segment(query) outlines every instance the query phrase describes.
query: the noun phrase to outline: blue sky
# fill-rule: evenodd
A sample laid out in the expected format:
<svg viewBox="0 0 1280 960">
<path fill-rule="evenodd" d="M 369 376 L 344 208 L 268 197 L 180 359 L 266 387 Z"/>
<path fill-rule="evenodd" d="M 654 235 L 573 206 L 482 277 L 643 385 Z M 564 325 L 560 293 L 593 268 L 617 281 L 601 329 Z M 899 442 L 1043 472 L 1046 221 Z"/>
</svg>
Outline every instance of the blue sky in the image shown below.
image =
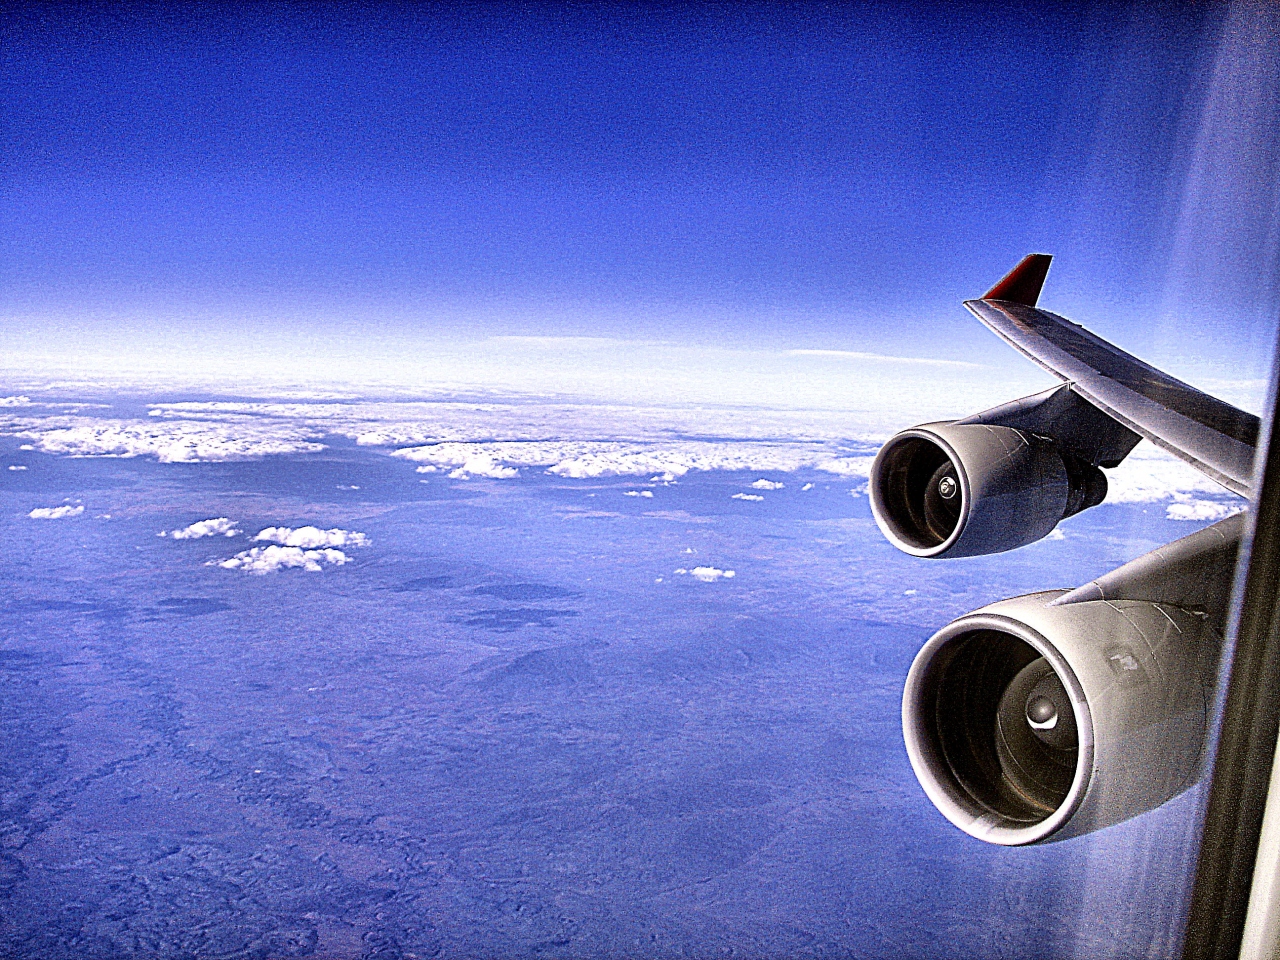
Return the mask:
<svg viewBox="0 0 1280 960">
<path fill-rule="evenodd" d="M 964 360 L 1013 370 L 1022 364 L 960 310 L 1027 251 L 1057 255 L 1045 303 L 1192 379 L 1263 377 L 1276 327 L 1278 240 L 1277 15 L 1258 4 L 1147 7 L 1034 4 L 662 6 L 305 7 L 42 10 L 11 16 L 4 30 L 3 164 L 0 168 L 0 343 L 15 365 L 50 358 L 150 358 L 156 365 L 250 358 L 261 367 L 288 353 L 365 364 L 468 350 L 503 337 L 596 337 L 676 346 L 651 362 L 699 367 L 704 351 L 845 350 Z M 576 346 L 552 361 L 573 366 Z"/>
</svg>

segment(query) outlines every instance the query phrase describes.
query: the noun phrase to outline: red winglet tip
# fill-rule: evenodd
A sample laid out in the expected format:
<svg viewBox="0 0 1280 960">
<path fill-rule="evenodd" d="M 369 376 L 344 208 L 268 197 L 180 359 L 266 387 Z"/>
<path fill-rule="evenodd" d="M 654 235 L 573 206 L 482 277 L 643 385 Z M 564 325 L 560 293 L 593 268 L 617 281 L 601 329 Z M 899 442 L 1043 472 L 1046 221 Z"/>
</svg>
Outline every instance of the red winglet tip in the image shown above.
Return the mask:
<svg viewBox="0 0 1280 960">
<path fill-rule="evenodd" d="M 1043 254 L 1029 254 L 1020 261 L 1017 266 L 984 295 L 982 299 L 1014 302 L 1034 307 L 1037 303 L 1053 257 Z"/>
</svg>

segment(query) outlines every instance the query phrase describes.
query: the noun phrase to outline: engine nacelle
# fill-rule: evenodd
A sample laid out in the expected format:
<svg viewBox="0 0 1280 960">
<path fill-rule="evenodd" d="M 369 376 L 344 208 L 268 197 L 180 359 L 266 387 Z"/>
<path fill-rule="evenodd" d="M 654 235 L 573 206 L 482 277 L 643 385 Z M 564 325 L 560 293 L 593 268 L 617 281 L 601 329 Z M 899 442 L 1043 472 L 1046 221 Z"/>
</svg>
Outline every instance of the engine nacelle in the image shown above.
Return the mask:
<svg viewBox="0 0 1280 960">
<path fill-rule="evenodd" d="M 1191 787 L 1199 777 L 1221 640 L 1214 617 L 1151 601 L 1103 600 L 1053 604 L 1065 591 L 1050 591 L 998 602 L 952 622 L 927 641 L 909 671 L 903 698 L 904 739 L 913 769 L 932 802 L 955 826 L 980 839 L 1002 845 L 1020 845 L 1081 835 L 1147 812 Z"/>
<path fill-rule="evenodd" d="M 923 425 L 898 433 L 879 451 L 871 471 L 869 488 L 872 512 L 885 537 L 905 552 L 920 557 L 962 557 L 1002 552 L 1034 542 L 1048 534 L 1064 518 L 1103 501 L 1106 494 L 1106 478 L 1096 466 L 1062 451 L 1054 442 L 1027 431 L 1004 426 L 950 421 Z"/>
</svg>

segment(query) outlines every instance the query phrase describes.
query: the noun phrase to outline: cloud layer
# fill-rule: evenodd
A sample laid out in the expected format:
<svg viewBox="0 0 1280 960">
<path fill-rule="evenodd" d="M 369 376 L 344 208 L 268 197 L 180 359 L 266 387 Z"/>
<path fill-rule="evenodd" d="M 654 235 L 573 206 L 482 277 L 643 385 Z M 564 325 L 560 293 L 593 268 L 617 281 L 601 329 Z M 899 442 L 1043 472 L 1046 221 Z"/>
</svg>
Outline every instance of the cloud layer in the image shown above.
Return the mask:
<svg viewBox="0 0 1280 960">
<path fill-rule="evenodd" d="M 666 483 L 695 471 L 744 470 L 787 472 L 808 468 L 846 475 L 865 475 L 872 457 L 844 458 L 835 455 L 832 443 L 823 442 L 672 440 L 652 442 L 533 440 L 529 441 L 447 442 L 396 449 L 391 455 L 417 463 L 422 472 L 451 471 L 450 476 L 462 478 L 473 475 L 499 478 L 514 477 L 520 468 L 540 468 L 550 474 L 568 479 L 592 479 L 611 476 L 660 477 Z"/>
<path fill-rule="evenodd" d="M 910 420 L 906 414 L 701 407 L 666 408 L 501 398 L 483 402 L 417 401 L 192 402 L 153 404 L 145 417 L 121 417 L 115 409 L 68 408 L 15 396 L 0 402 L 0 433 L 31 441 L 26 446 L 61 456 L 148 457 L 171 463 L 237 460 L 321 451 L 326 435 L 343 436 L 410 462 L 423 472 L 442 473 L 453 479 L 512 479 L 529 470 L 570 480 L 609 477 L 662 477 L 666 483 L 698 471 L 749 471 L 757 475 L 752 487 L 763 493 L 786 481 L 760 475 L 817 471 L 856 481 L 867 478 L 877 445 Z M 1144 442 L 1117 469 L 1109 471 L 1110 503 L 1154 503 L 1185 498 L 1234 504 L 1230 495 L 1191 468 Z M 1178 507 L 1170 516 L 1191 516 L 1191 508 Z"/>
<path fill-rule="evenodd" d="M 77 457 L 111 457 L 128 458 L 146 456 L 168 463 L 218 462 L 250 459 L 270 455 L 310 452 L 324 449 L 324 445 L 267 425 L 224 425 L 184 422 L 149 423 L 105 422 L 82 417 L 52 417 L 46 419 L 56 422 L 75 421 L 68 425 L 32 427 L 28 425 L 11 434 L 34 441 L 33 446 L 41 452 Z"/>
</svg>

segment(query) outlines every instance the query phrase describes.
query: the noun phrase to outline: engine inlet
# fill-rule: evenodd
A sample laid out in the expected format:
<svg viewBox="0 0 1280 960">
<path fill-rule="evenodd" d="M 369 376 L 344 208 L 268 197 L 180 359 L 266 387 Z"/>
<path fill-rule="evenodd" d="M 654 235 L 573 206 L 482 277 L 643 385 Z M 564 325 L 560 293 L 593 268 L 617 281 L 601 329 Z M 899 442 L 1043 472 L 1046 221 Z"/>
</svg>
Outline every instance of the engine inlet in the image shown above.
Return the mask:
<svg viewBox="0 0 1280 960">
<path fill-rule="evenodd" d="M 1076 684 L 1073 675 L 1066 683 L 1058 668 L 1070 671 L 1054 654 L 1014 632 L 972 621 L 942 630 L 921 652 L 909 675 L 903 703 L 904 733 L 914 769 L 933 801 L 952 822 L 975 835 L 996 843 L 1027 843 L 1044 839 L 1069 817 L 1080 798 L 1079 777 L 1084 751 L 1075 700 L 1068 688 Z"/>
<path fill-rule="evenodd" d="M 921 436 L 905 436 L 891 442 L 881 454 L 873 481 L 875 497 L 882 506 L 882 515 L 899 539 L 919 549 L 934 548 L 947 541 L 955 530 L 962 513 L 964 497 L 956 465 L 938 444 Z"/>
</svg>

